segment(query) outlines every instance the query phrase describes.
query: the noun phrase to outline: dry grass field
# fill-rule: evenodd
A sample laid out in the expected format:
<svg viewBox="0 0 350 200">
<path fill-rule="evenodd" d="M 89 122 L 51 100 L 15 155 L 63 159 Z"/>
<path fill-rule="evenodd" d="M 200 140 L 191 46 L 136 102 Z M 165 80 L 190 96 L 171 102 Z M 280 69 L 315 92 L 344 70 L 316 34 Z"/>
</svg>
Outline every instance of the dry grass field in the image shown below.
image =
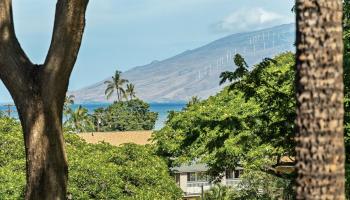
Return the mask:
<svg viewBox="0 0 350 200">
<path fill-rule="evenodd" d="M 126 131 L 124 132 L 98 132 L 82 133 L 78 134 L 79 136 L 89 143 L 93 143 L 95 144 L 103 141 L 111 144 L 112 145 L 118 146 L 122 144 L 129 143 L 133 143 L 141 145 L 151 144 L 151 140 L 150 142 L 149 140 L 153 131 Z"/>
</svg>

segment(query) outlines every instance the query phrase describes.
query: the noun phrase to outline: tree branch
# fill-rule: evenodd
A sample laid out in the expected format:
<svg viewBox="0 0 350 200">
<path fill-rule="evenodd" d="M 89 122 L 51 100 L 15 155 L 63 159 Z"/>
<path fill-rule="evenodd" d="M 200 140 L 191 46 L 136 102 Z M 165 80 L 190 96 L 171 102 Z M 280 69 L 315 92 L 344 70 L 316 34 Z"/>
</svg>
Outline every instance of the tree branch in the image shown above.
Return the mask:
<svg viewBox="0 0 350 200">
<path fill-rule="evenodd" d="M 56 88 L 64 90 L 64 94 L 67 89 L 70 75 L 74 66 L 81 44 L 85 23 L 85 14 L 88 2 L 88 0 L 58 0 L 56 6 L 56 13 L 52 39 L 49 51 L 44 64 L 44 72 L 46 79 L 45 84 L 49 84 L 49 88 Z"/>
<path fill-rule="evenodd" d="M 282 161 L 279 159 L 277 160 L 279 160 L 277 164 L 271 166 L 267 166 L 260 168 L 260 170 L 266 173 L 280 178 L 289 179 L 295 176 L 296 172 L 295 171 L 295 160 Z"/>
<path fill-rule="evenodd" d="M 12 7 L 12 0 L 1 0 L 0 3 L 0 77 L 6 86 L 10 91 L 13 98 L 26 88 L 28 81 L 25 75 L 27 71 L 32 69 L 33 65 L 21 47 L 16 37 L 13 20 Z"/>
</svg>

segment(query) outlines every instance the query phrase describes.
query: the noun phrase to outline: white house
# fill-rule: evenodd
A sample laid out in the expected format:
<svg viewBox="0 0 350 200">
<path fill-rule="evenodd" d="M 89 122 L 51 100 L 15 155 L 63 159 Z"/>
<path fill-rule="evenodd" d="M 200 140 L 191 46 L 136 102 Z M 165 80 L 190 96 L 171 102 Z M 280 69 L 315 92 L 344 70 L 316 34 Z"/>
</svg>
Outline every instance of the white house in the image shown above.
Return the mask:
<svg viewBox="0 0 350 200">
<path fill-rule="evenodd" d="M 191 165 L 181 165 L 183 166 L 173 168 L 172 170 L 174 174 L 176 182 L 180 187 L 184 193 L 184 200 L 190 200 L 199 199 L 204 191 L 208 190 L 215 185 L 209 181 L 209 176 L 205 173 L 208 171 L 208 167 L 204 164 L 193 164 Z M 238 167 L 234 170 L 224 172 L 223 177 L 221 180 L 221 185 L 228 186 L 237 187 L 240 181 L 240 177 L 243 173 L 243 168 Z"/>
</svg>

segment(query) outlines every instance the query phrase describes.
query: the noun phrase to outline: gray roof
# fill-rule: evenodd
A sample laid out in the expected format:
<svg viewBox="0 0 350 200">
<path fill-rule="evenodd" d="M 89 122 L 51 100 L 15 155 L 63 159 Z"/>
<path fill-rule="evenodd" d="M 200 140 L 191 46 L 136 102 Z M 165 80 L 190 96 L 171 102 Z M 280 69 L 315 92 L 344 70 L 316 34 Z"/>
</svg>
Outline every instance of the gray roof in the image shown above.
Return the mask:
<svg viewBox="0 0 350 200">
<path fill-rule="evenodd" d="M 186 165 L 182 165 L 179 167 L 175 167 L 171 169 L 174 173 L 191 172 L 204 172 L 208 170 L 208 168 L 206 164 L 202 164 L 192 163 L 194 164 Z"/>
<path fill-rule="evenodd" d="M 208 167 L 206 164 L 196 163 L 190 163 L 192 164 L 182 165 L 178 167 L 175 167 L 171 168 L 171 171 L 175 173 L 193 172 L 204 172 L 208 171 L 209 168 Z M 234 169 L 238 170 L 242 170 L 243 168 L 241 167 L 237 167 Z"/>
</svg>

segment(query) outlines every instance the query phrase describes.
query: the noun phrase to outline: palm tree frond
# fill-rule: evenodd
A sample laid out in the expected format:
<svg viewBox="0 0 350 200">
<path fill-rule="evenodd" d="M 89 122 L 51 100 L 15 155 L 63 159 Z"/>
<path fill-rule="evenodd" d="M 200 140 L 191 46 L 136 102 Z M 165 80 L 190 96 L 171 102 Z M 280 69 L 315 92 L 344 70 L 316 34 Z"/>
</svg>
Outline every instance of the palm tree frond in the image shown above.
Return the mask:
<svg viewBox="0 0 350 200">
<path fill-rule="evenodd" d="M 113 93 L 114 91 L 114 87 L 107 87 L 105 91 L 105 95 L 108 93 Z"/>
<path fill-rule="evenodd" d="M 112 97 L 113 91 L 109 91 L 111 92 L 106 93 L 106 96 L 107 100 L 110 99 L 111 95 Z"/>
<path fill-rule="evenodd" d="M 105 84 L 112 84 L 114 83 L 110 80 L 108 80 L 103 83 Z M 112 78 L 113 78 L 113 77 L 112 76 Z"/>
</svg>

